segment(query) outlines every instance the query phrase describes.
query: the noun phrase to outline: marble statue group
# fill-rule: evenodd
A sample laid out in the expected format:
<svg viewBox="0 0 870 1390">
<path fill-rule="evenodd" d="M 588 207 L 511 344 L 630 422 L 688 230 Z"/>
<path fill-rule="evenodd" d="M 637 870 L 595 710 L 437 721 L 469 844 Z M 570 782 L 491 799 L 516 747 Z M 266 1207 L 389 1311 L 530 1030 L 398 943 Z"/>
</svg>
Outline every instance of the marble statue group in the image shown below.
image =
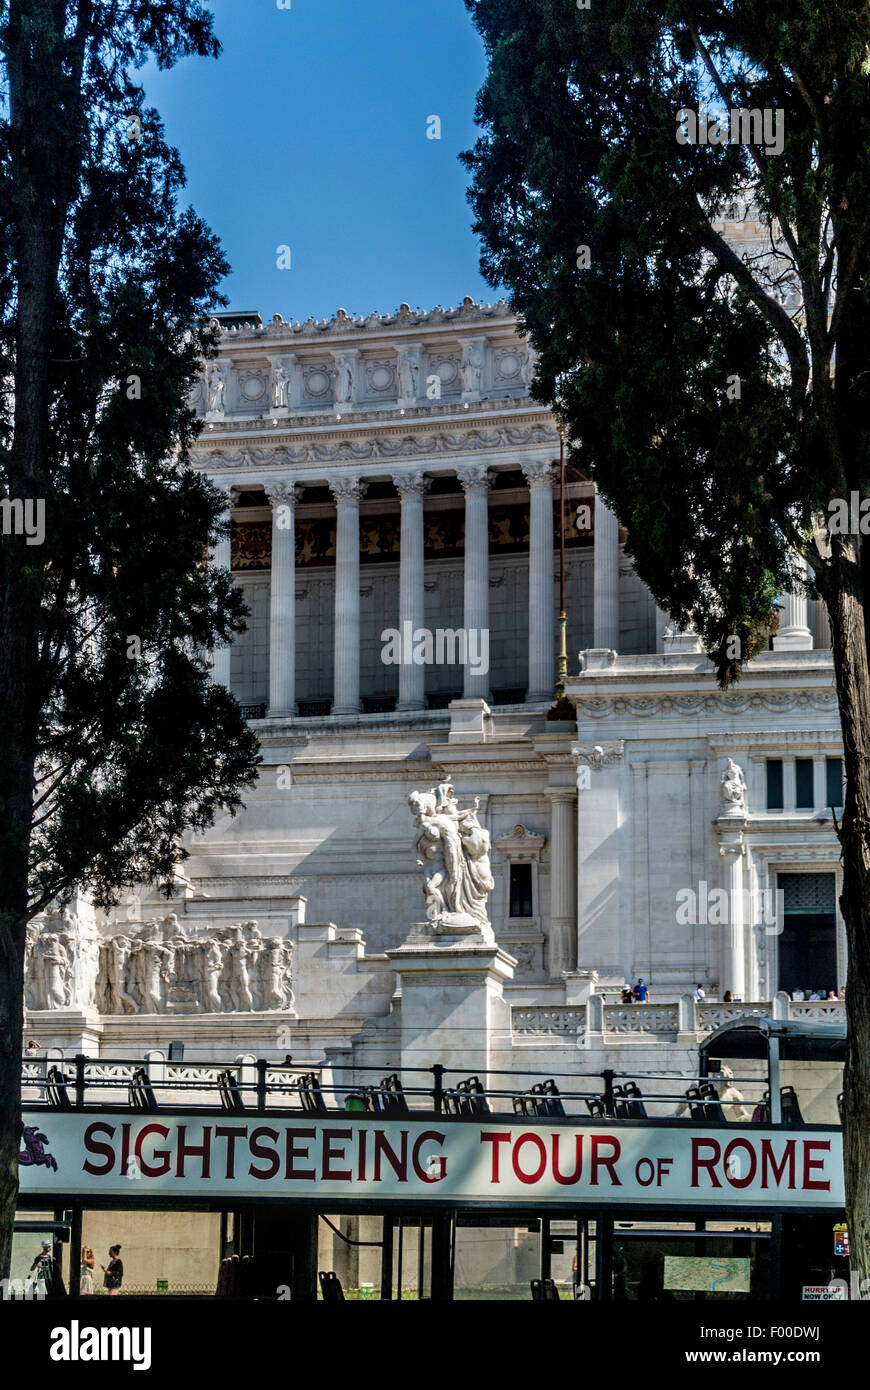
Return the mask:
<svg viewBox="0 0 870 1390">
<path fill-rule="evenodd" d="M 446 930 L 480 932 L 487 934 L 491 931 L 487 911 L 487 899 L 494 886 L 490 860 L 490 834 L 478 821 L 479 798 L 475 798 L 473 808 L 460 809 L 453 787 L 449 780 L 428 791 L 410 793 L 409 803 L 415 822 L 417 864 L 426 870 L 423 887 L 427 919 L 436 933 Z"/>
</svg>

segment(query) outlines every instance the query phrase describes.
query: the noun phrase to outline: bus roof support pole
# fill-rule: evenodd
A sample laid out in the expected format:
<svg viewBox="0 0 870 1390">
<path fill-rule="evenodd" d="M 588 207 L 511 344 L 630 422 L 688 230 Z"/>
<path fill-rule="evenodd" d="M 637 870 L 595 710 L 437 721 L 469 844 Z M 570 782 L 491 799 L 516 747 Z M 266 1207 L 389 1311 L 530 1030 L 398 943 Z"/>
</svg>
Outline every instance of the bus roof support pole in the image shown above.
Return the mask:
<svg viewBox="0 0 870 1390">
<path fill-rule="evenodd" d="M 551 1278 L 552 1261 L 551 1256 L 550 1219 L 542 1216 L 540 1227 L 540 1277 L 542 1281 Z"/>
<path fill-rule="evenodd" d="M 381 1301 L 392 1301 L 393 1293 L 393 1216 L 387 1212 L 383 1217 L 382 1233 L 381 1278 Z"/>
<path fill-rule="evenodd" d="M 435 1114 L 441 1114 L 443 1110 L 443 1101 L 444 1095 L 443 1078 L 445 1069 L 443 1065 L 439 1064 L 434 1064 L 432 1068 L 434 1079 L 434 1086 L 433 1093 Z"/>
<path fill-rule="evenodd" d="M 70 1297 L 76 1297 L 80 1294 L 82 1242 L 82 1208 L 79 1204 L 72 1209 L 72 1216 L 70 1240 L 69 1285 L 68 1291 Z"/>
<path fill-rule="evenodd" d="M 85 1091 L 85 1066 L 86 1058 L 84 1054 L 76 1054 L 75 1059 L 75 1100 L 76 1108 L 80 1109 L 84 1109 Z"/>
<path fill-rule="evenodd" d="M 433 1302 L 448 1302 L 453 1300 L 453 1223 L 454 1213 L 450 1211 L 444 1212 L 440 1211 L 435 1213 L 432 1221 L 431 1296 Z"/>
<path fill-rule="evenodd" d="M 610 1213 L 605 1210 L 597 1210 L 596 1216 L 595 1260 L 596 1272 L 596 1293 L 598 1301 L 613 1301 L 613 1219 Z"/>
<path fill-rule="evenodd" d="M 770 1123 L 777 1125 L 782 1124 L 782 1111 L 780 1081 L 780 1041 L 776 1037 L 768 1039 L 768 1081 L 770 1112 Z"/>
<path fill-rule="evenodd" d="M 783 1218 L 781 1214 L 772 1215 L 771 1222 L 770 1263 L 770 1287 L 769 1296 L 772 1301 L 779 1301 L 782 1297 L 782 1263 L 783 1241 Z"/>
</svg>

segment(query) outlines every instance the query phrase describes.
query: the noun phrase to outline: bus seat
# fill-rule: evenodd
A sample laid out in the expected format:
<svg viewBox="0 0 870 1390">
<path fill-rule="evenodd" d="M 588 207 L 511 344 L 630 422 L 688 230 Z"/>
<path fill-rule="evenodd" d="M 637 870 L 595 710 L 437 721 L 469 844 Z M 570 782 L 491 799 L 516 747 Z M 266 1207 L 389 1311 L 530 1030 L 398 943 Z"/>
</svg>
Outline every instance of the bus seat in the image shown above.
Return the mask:
<svg viewBox="0 0 870 1390">
<path fill-rule="evenodd" d="M 230 1070 L 218 1073 L 218 1084 L 222 1107 L 232 1113 L 244 1113 L 245 1107 L 238 1080 Z"/>
<path fill-rule="evenodd" d="M 328 1302 L 345 1301 L 342 1285 L 340 1280 L 333 1270 L 325 1272 L 319 1272 L 319 1279 L 323 1301 Z"/>
<path fill-rule="evenodd" d="M 149 1077 L 144 1068 L 138 1068 L 133 1073 L 129 1087 L 128 1097 L 130 1108 L 144 1112 L 157 1110 L 159 1106 Z"/>
<path fill-rule="evenodd" d="M 532 1297 L 533 1301 L 560 1301 L 560 1298 L 557 1287 L 552 1279 L 534 1279 L 530 1281 Z"/>
<path fill-rule="evenodd" d="M 380 1083 L 380 1094 L 381 1108 L 385 1111 L 395 1114 L 409 1114 L 409 1108 L 400 1077 L 396 1072 L 383 1078 Z"/>
<path fill-rule="evenodd" d="M 49 1102 L 54 1108 L 68 1110 L 73 1108 L 67 1090 L 67 1086 L 71 1080 L 56 1065 L 48 1069 L 46 1091 Z"/>
</svg>

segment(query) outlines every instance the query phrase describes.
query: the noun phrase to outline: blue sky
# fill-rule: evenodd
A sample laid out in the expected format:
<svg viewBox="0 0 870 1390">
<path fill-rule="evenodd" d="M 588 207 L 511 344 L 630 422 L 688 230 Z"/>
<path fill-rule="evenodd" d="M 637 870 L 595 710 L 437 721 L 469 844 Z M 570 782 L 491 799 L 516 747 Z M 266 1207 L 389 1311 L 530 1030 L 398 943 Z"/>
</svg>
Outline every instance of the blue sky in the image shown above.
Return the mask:
<svg viewBox="0 0 870 1390">
<path fill-rule="evenodd" d="M 340 306 L 352 314 L 394 311 L 404 299 L 414 308 L 458 304 L 465 293 L 490 301 L 498 297 L 480 277 L 478 248 L 465 195 L 467 176 L 456 155 L 475 141 L 474 98 L 486 72 L 483 48 L 462 0 L 291 0 L 291 9 L 278 9 L 278 0 L 211 0 L 223 53 L 217 61 L 191 58 L 164 74 L 145 68 L 143 78 L 149 102 L 158 108 L 187 169 L 189 201 L 220 237 L 233 270 L 225 286 L 232 309 L 259 309 L 265 320 L 278 311 L 287 319 L 329 316 Z M 441 120 L 441 140 L 427 139 L 427 119 L 436 114 Z M 277 269 L 278 247 L 290 246 L 291 269 Z"/>
</svg>

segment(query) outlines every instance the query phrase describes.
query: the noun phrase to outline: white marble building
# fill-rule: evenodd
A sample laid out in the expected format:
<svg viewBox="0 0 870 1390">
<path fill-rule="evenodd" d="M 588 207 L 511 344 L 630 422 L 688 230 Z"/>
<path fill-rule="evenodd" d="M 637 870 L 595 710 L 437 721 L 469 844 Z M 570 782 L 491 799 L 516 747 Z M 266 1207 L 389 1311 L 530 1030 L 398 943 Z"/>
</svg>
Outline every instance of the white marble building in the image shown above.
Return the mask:
<svg viewBox="0 0 870 1390">
<path fill-rule="evenodd" d="M 28 1025 L 44 1045 L 120 1058 L 183 1040 L 188 1058 L 215 1059 L 244 1054 L 377 1066 L 521 1067 L 546 1073 L 628 1066 L 691 1069 L 698 1036 L 741 1006 L 722 1001 L 726 989 L 753 1010 L 841 1016 L 840 1003 L 790 1002 L 793 990 L 837 990 L 846 980 L 834 814 L 841 795 L 840 738 L 826 621 L 803 597 L 786 595 L 778 631 L 735 689 L 721 693 L 693 635 L 672 631 L 626 559 L 617 520 L 582 478 L 569 481 L 566 579 L 570 696 L 578 725 L 546 721 L 553 697 L 558 586 L 558 432 L 551 414 L 527 395 L 534 365 L 507 306 L 464 303 L 456 309 L 290 323 L 224 315 L 220 351 L 194 402 L 206 418 L 195 461 L 225 492 L 234 532 L 214 558 L 231 569 L 251 612 L 246 633 L 214 657 L 214 677 L 235 692 L 262 740 L 263 769 L 244 812 L 191 840 L 170 923 L 156 935 L 146 924 L 168 910 L 146 887 L 102 921 L 78 904 L 78 924 L 46 922 L 46 936 L 86 936 L 95 980 L 63 962 L 63 942 L 36 943 Z M 491 837 L 494 886 L 488 905 L 495 943 L 406 944 L 425 913 L 407 796 L 450 779 L 464 806 L 479 796 L 479 818 Z M 648 1006 L 619 1004 L 620 987 L 642 976 L 651 989 Z M 428 660 L 384 660 L 393 634 Z M 185 961 L 169 982 L 160 960 Z M 209 965 L 208 939 L 224 944 Z"/>
</svg>

